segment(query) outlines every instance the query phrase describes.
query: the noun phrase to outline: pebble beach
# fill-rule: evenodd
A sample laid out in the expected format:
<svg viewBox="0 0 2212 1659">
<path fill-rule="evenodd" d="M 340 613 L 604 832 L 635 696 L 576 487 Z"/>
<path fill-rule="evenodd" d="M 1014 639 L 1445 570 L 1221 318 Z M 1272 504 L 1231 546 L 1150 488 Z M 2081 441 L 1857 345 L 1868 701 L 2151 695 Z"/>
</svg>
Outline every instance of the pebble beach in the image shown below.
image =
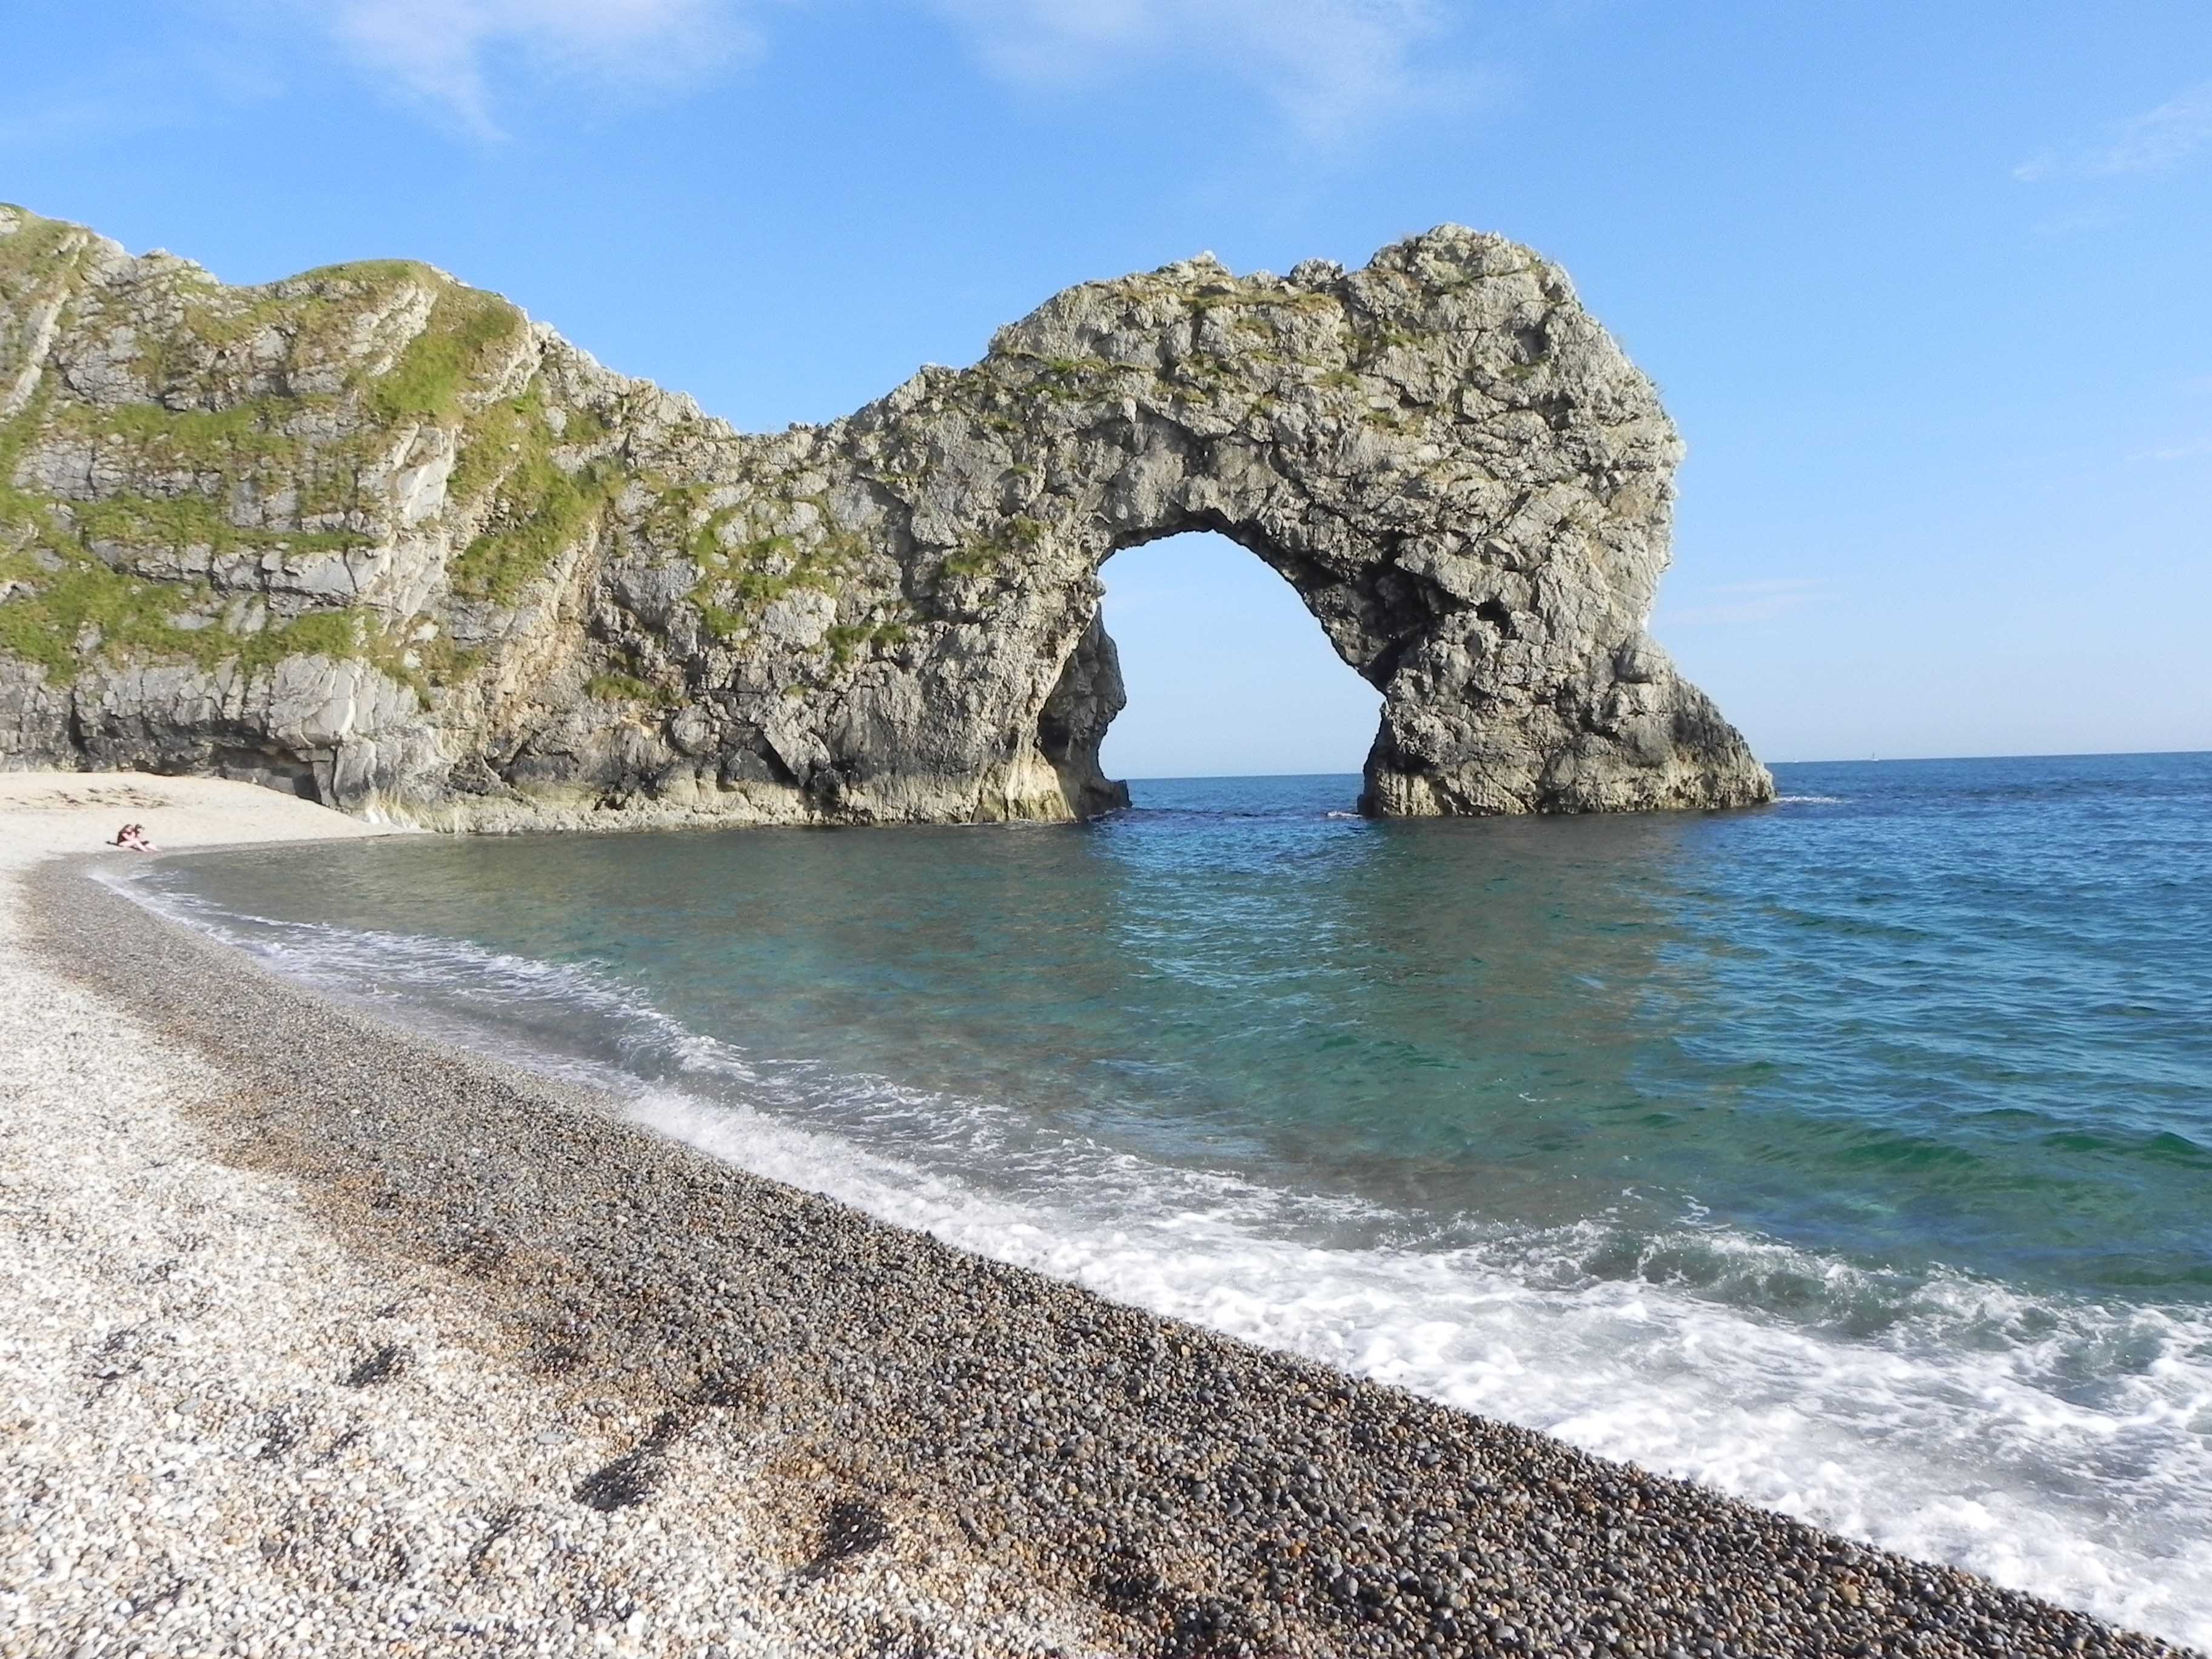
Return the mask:
<svg viewBox="0 0 2212 1659">
<path fill-rule="evenodd" d="M 28 773 L 0 778 L 0 1654 L 975 1654 L 2172 1655 L 2182 1650 L 1946 1568 L 1913 1562 L 1520 1430 L 1130 1309 L 735 1169 L 625 1121 L 617 1103 L 423 1041 L 287 984 L 100 884 L 98 843 L 131 819 L 166 849 L 374 833 L 371 827 L 274 792 L 204 780 Z"/>
</svg>

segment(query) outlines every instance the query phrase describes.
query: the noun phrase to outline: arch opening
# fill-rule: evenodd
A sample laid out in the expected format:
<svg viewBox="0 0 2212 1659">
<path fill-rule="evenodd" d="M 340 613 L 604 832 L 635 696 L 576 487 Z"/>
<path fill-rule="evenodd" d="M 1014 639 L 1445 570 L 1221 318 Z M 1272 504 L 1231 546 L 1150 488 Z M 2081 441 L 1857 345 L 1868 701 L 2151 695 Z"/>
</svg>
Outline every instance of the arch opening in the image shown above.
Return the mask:
<svg viewBox="0 0 2212 1659">
<path fill-rule="evenodd" d="M 1116 651 L 1127 705 L 1108 726 L 1100 745 L 1101 769 L 1109 779 L 1340 775 L 1347 778 L 1347 805 L 1379 726 L 1382 696 L 1346 661 L 1294 585 L 1266 558 L 1217 531 L 1182 531 L 1121 550 L 1103 565 L 1100 619 Z"/>
</svg>

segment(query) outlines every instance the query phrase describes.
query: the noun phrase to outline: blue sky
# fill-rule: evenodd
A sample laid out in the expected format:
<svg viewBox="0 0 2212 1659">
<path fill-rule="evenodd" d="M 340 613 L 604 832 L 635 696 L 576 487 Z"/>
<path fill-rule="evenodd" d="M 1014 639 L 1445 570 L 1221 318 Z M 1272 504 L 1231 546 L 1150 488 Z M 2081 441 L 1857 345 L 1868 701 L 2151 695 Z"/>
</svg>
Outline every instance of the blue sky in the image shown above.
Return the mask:
<svg viewBox="0 0 2212 1659">
<path fill-rule="evenodd" d="M 685 389 L 742 427 L 832 417 L 888 389 L 923 362 L 960 362 L 1059 286 L 1212 250 L 1238 270 L 1346 259 L 1443 220 L 1502 231 L 1544 250 L 1660 385 L 1689 442 L 1676 544 L 1654 629 L 1770 759 L 2212 747 L 2212 10 L 2197 1 L 1800 5 L 1648 0 L 12 0 L 0 21 L 10 96 L 0 111 L 0 198 L 195 258 L 239 283 L 357 256 L 413 255 L 508 295 L 617 368 Z M 1273 575 L 1249 557 L 1196 540 L 1126 552 L 1105 573 L 1133 696 L 1108 757 L 1127 774 L 1356 768 L 1375 704 Z"/>
</svg>

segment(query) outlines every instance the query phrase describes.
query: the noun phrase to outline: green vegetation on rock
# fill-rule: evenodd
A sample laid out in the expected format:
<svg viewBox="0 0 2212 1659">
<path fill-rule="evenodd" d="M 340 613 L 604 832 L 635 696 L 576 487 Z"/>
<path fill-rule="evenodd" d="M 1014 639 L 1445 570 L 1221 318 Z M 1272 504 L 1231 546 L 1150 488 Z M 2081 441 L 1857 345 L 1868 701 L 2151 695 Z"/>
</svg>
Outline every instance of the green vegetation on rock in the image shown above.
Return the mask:
<svg viewBox="0 0 2212 1659">
<path fill-rule="evenodd" d="M 842 624 L 831 627 L 824 636 L 835 662 L 842 667 L 872 652 L 893 648 L 908 640 L 911 630 L 903 623 L 894 620 L 848 625 Z"/>
<path fill-rule="evenodd" d="M 49 552 L 0 554 L 0 651 L 44 668 L 50 684 L 69 685 L 92 660 L 185 663 L 211 671 L 228 662 L 247 671 L 269 667 L 287 656 L 307 654 L 368 660 L 422 689 L 421 676 L 406 665 L 401 647 L 383 635 L 377 615 L 360 610 L 317 611 L 249 632 L 234 632 L 208 617 L 222 601 L 208 586 L 151 581 L 116 571 L 88 554 L 58 556 Z"/>
<path fill-rule="evenodd" d="M 709 636 L 726 645 L 746 637 L 775 601 L 797 591 L 811 591 L 837 598 L 850 586 L 852 575 L 867 550 L 860 538 L 841 530 L 809 534 L 771 533 L 731 544 L 724 534 L 739 514 L 736 507 L 716 509 L 682 537 L 682 545 L 701 573 L 690 596 Z M 801 498 L 827 522 L 830 516 L 825 499 Z M 842 651 L 831 647 L 842 663 L 857 648 L 856 640 L 848 637 Z M 872 623 L 860 637 L 874 638 Z M 702 501 L 694 497 L 692 511 L 702 510 Z"/>
<path fill-rule="evenodd" d="M 26 408 L 11 420 L 0 423 L 0 547 L 9 544 L 20 536 L 34 536 L 42 525 L 41 510 L 44 499 L 17 487 L 14 480 L 22 456 L 42 420 L 52 394 L 42 385 Z"/>
<path fill-rule="evenodd" d="M 370 412 L 391 425 L 410 421 L 446 422 L 462 414 L 461 395 L 471 380 L 483 377 L 496 347 L 511 343 L 526 324 L 522 313 L 496 295 L 448 284 L 434 301 L 428 320 L 387 373 L 372 380 L 364 391 L 364 404 Z"/>
<path fill-rule="evenodd" d="M 582 538 L 606 501 L 605 480 L 596 465 L 573 476 L 544 456 L 526 459 L 501 483 L 491 527 L 477 536 L 453 562 L 449 573 L 456 592 L 507 605 Z"/>
<path fill-rule="evenodd" d="M 258 398 L 220 410 L 177 410 L 145 403 L 100 408 L 70 403 L 53 410 L 47 430 L 90 443 L 105 469 L 112 469 L 128 481 L 125 493 L 140 498 L 175 497 L 183 490 L 214 503 L 198 492 L 250 489 L 261 501 L 290 497 L 292 521 L 341 519 L 362 511 L 361 476 L 379 460 L 386 441 L 377 433 L 347 433 L 312 443 L 288 429 L 295 422 L 326 413 L 334 400 L 325 398 L 285 399 Z M 283 537 L 301 546 L 368 546 L 376 538 L 359 532 L 287 527 L 233 531 L 215 526 L 197 544 L 229 546 L 242 538 L 258 541 Z"/>
<path fill-rule="evenodd" d="M 1008 520 L 1005 535 L 957 549 L 944 556 L 940 569 L 945 575 L 964 579 L 977 578 L 990 573 L 1009 559 L 1035 550 L 1044 538 L 1046 527 L 1038 519 L 1018 514 Z"/>
<path fill-rule="evenodd" d="M 97 501 L 66 504 L 84 543 L 89 546 L 111 545 L 127 550 L 156 549 L 179 553 L 202 547 L 219 555 L 245 547 L 271 548 L 290 552 L 343 552 L 374 545 L 372 538 L 349 532 L 312 532 L 244 529 L 232 523 L 216 503 L 198 495 L 162 498 L 118 494 Z"/>
<path fill-rule="evenodd" d="M 14 228 L 0 235 L 0 309 L 27 315 L 33 307 L 49 302 L 69 288 L 79 262 L 65 258 L 64 251 L 73 238 L 81 246 L 90 240 L 76 227 L 41 218 L 6 204 L 0 204 L 0 222 L 12 222 Z M 0 329 L 0 394 L 9 390 L 7 383 L 21 369 L 21 353 L 31 339 L 27 329 Z"/>
<path fill-rule="evenodd" d="M 595 460 L 571 471 L 553 458 L 559 438 L 548 421 L 541 388 L 534 383 L 523 395 L 494 405 L 466 427 L 449 488 L 456 499 L 471 507 L 489 496 L 491 509 L 484 528 L 453 562 L 450 573 L 456 592 L 507 605 L 584 537 L 606 507 L 617 481 L 611 467 Z"/>
<path fill-rule="evenodd" d="M 175 410 L 154 403 L 99 408 L 71 404 L 55 414 L 55 427 L 84 435 L 100 447 L 121 447 L 138 468 L 221 472 L 228 477 L 270 470 L 291 470 L 299 465 L 304 445 L 282 429 L 283 421 L 301 408 L 300 401 L 256 398 L 218 410 Z"/>
<path fill-rule="evenodd" d="M 586 683 L 586 694 L 597 701 L 606 702 L 641 702 L 656 705 L 665 704 L 669 700 L 667 696 L 656 687 L 629 675 L 618 673 L 604 673 L 591 678 Z"/>
<path fill-rule="evenodd" d="M 0 294 L 13 299 L 38 287 L 50 274 L 61 248 L 71 237 L 84 238 L 84 232 L 70 223 L 43 218 L 12 204 L 0 203 L 0 214 L 13 217 L 15 228 L 0 236 Z"/>
</svg>

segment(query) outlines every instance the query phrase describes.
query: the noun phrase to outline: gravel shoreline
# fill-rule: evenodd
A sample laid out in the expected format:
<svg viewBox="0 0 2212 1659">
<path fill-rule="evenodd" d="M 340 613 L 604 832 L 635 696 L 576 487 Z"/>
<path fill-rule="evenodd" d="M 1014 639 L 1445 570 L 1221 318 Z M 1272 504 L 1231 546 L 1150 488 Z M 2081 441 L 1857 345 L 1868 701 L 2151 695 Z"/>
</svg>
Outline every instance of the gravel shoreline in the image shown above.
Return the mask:
<svg viewBox="0 0 2212 1659">
<path fill-rule="evenodd" d="M 236 1528 L 236 1594 L 267 1579 L 362 1648 L 492 1651 L 790 1652 L 908 1656 L 1064 1651 L 1152 1655 L 2178 1655 L 2184 1650 L 1949 1570 L 1913 1562 L 1530 1433 L 1127 1308 L 738 1170 L 619 1119 L 608 1102 L 417 1039 L 298 989 L 58 863 L 24 882 L 25 940 L 54 969 L 222 1081 L 184 1096 L 192 1133 L 243 1177 L 280 1183 L 386 1303 L 337 1294 L 347 1340 L 311 1358 L 323 1395 L 359 1414 L 389 1391 L 428 1387 L 456 1414 L 490 1400 L 468 1438 L 470 1490 L 414 1504 L 453 1468 L 371 1468 L 392 1486 L 322 1506 L 291 1495 Z M 304 1480 L 331 1443 L 264 1412 L 206 1436 L 235 1485 Z M 84 1414 L 157 1387 L 163 1358 L 143 1327 L 82 1340 Z M 197 1606 L 222 1601 L 226 1555 L 210 1548 Z M 118 1632 L 112 1651 L 185 1650 Z M 18 1620 L 46 1606 L 11 1583 Z"/>
</svg>

